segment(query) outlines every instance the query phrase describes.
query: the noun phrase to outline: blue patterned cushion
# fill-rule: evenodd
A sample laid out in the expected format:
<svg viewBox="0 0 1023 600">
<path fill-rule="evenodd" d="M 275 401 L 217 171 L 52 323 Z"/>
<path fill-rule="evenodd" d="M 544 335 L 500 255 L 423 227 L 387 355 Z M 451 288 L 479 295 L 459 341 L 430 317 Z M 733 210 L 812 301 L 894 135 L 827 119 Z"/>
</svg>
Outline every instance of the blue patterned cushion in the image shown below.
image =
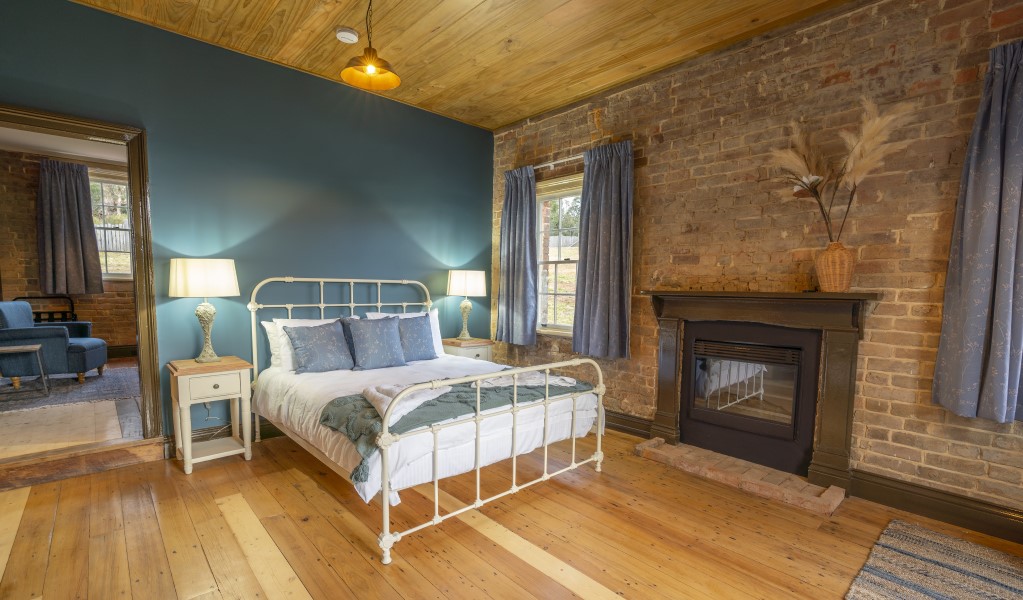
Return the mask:
<svg viewBox="0 0 1023 600">
<path fill-rule="evenodd" d="M 295 373 L 334 371 L 332 370 L 353 369 L 354 362 L 340 322 L 336 321 L 323 325 L 308 327 L 283 327 L 293 347 L 296 365 Z"/>
<path fill-rule="evenodd" d="M 352 347 L 354 355 L 355 365 L 354 370 L 373 369 L 406 365 L 402 348 L 398 325 L 399 319 L 395 318 L 350 320 L 349 327 L 352 337 Z"/>
<path fill-rule="evenodd" d="M 424 314 L 424 316 L 399 319 L 398 326 L 402 350 L 406 361 L 436 359 L 437 354 L 434 348 L 431 324 L 429 315 Z"/>
</svg>

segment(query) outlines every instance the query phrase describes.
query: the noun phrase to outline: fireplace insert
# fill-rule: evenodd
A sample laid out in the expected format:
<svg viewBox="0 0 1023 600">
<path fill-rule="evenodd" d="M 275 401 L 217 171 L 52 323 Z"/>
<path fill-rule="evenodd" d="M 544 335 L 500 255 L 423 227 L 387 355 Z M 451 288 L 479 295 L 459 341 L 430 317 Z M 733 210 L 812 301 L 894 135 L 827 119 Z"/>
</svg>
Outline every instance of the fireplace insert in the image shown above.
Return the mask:
<svg viewBox="0 0 1023 600">
<path fill-rule="evenodd" d="M 820 352 L 820 332 L 748 322 L 705 321 L 685 323 L 683 330 L 679 424 L 680 441 L 791 473 L 806 475 L 811 460 Z"/>
</svg>

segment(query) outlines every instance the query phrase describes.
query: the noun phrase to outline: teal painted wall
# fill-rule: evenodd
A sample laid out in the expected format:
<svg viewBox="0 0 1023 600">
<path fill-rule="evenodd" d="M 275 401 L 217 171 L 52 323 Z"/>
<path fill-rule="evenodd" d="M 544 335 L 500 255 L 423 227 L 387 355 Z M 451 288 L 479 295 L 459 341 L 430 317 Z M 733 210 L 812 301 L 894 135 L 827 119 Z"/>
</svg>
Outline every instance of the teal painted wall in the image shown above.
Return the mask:
<svg viewBox="0 0 1023 600">
<path fill-rule="evenodd" d="M 444 298 L 447 268 L 490 269 L 493 135 L 489 132 L 351 88 L 61 0 L 1 0 L 0 5 L 0 103 L 143 127 L 147 135 L 157 300 L 159 362 L 196 356 L 202 343 L 194 312 L 197 300 L 167 298 L 168 259 L 181 256 L 235 258 L 243 297 L 211 300 L 218 310 L 213 336 L 218 354 L 251 356 L 247 297 L 259 279 L 280 275 L 405 278 L 425 281 L 441 310 L 444 336 L 455 335 L 460 327 L 457 298 Z M 476 336 L 485 336 L 490 323 L 488 299 L 475 299 L 470 328 Z M 169 389 L 166 371 L 161 372 L 166 424 L 169 429 Z M 206 410 L 194 411 L 196 427 L 203 427 Z"/>
</svg>

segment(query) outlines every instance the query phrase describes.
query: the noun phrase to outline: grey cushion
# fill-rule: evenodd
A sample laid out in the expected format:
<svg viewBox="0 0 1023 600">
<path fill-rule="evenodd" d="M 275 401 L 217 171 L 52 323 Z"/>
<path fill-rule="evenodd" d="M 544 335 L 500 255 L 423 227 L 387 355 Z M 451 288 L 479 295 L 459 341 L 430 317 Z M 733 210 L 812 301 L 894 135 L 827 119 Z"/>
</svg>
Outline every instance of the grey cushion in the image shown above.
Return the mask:
<svg viewBox="0 0 1023 600">
<path fill-rule="evenodd" d="M 437 355 L 434 346 L 430 317 L 424 314 L 424 316 L 399 319 L 398 327 L 403 354 L 406 361 L 436 359 Z"/>
<path fill-rule="evenodd" d="M 354 362 L 344 335 L 343 327 L 338 320 L 324 325 L 305 327 L 283 327 L 293 347 L 296 365 L 295 373 L 334 371 L 354 368 Z"/>
<path fill-rule="evenodd" d="M 353 348 L 355 363 L 355 370 L 372 369 L 406 365 L 399 332 L 399 318 L 392 318 L 357 320 L 350 321 L 349 326 L 352 336 Z"/>
</svg>

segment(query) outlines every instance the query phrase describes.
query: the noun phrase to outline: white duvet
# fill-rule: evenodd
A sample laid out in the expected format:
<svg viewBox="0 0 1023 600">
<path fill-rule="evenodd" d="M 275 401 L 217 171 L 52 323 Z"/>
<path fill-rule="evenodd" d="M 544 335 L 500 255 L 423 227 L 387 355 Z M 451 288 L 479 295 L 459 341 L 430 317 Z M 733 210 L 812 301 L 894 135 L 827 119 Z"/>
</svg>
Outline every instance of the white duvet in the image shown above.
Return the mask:
<svg viewBox="0 0 1023 600">
<path fill-rule="evenodd" d="M 383 384 L 411 384 L 447 378 L 493 373 L 505 368 L 498 364 L 458 356 L 444 355 L 436 359 L 410 362 L 407 366 L 360 371 L 338 371 L 298 374 L 275 367 L 260 371 L 253 396 L 253 408 L 257 413 L 290 429 L 349 473 L 361 462 L 362 458 L 346 435 L 319 424 L 322 408 L 334 398 L 361 393 L 366 388 Z M 398 504 L 397 491 L 433 480 L 433 436 L 428 433 L 413 436 L 410 431 L 390 449 L 392 504 Z M 470 471 L 474 468 L 475 424 L 471 422 L 442 430 L 439 436 L 439 471 L 442 478 Z M 481 462 L 486 465 L 511 457 L 512 414 L 506 414 L 483 421 L 481 428 Z M 541 446 L 543 441 L 544 408 L 541 402 L 518 412 L 517 450 L 521 455 Z M 567 439 L 571 428 L 572 400 L 566 399 L 551 403 L 548 436 L 550 442 Z M 597 413 L 597 400 L 595 394 L 587 394 L 576 399 L 577 412 L 574 437 L 584 437 L 594 425 Z M 369 480 L 353 484 L 361 497 L 368 503 L 381 489 L 381 457 L 378 453 L 369 459 Z"/>
</svg>

